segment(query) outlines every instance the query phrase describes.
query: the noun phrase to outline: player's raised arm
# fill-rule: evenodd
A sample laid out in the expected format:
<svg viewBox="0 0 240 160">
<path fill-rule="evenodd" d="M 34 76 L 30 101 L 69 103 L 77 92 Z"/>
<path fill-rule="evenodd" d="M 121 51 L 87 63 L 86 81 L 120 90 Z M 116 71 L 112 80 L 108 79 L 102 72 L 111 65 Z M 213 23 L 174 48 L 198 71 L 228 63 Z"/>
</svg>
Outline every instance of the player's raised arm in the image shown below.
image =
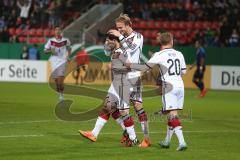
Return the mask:
<svg viewBox="0 0 240 160">
<path fill-rule="evenodd" d="M 141 34 L 134 31 L 133 31 L 132 27 L 132 23 L 130 18 L 129 18 L 127 14 L 121 14 L 117 19 L 116 17 L 115 22 L 117 30 L 111 30 L 108 32 L 114 35 L 119 38 L 120 42 L 121 45 L 124 50 L 128 50 L 128 51 L 133 53 L 134 52 L 138 49 L 142 50 L 141 49 L 143 44 L 143 37 Z"/>
</svg>

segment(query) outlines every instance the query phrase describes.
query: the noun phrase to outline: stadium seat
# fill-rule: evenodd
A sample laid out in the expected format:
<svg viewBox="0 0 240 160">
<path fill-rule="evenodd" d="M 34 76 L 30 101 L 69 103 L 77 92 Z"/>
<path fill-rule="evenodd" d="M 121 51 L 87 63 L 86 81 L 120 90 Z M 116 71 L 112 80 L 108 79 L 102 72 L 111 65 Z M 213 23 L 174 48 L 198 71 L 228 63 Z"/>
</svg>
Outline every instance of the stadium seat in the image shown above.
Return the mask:
<svg viewBox="0 0 240 160">
<path fill-rule="evenodd" d="M 159 30 L 153 30 L 151 31 L 150 32 L 150 37 L 148 38 L 156 39 L 158 31 Z"/>
<path fill-rule="evenodd" d="M 155 29 L 155 22 L 152 20 L 150 20 L 146 22 L 147 24 L 147 28 L 150 29 Z"/>
<path fill-rule="evenodd" d="M 154 26 L 155 24 L 154 29 L 160 29 L 161 27 L 161 21 L 155 21 Z"/>
<path fill-rule="evenodd" d="M 28 33 L 30 36 L 36 36 L 36 29 L 30 29 Z"/>
<path fill-rule="evenodd" d="M 202 23 L 202 29 L 212 28 L 211 27 L 211 22 L 205 21 L 203 22 Z"/>
<path fill-rule="evenodd" d="M 151 38 L 151 31 L 149 30 L 144 30 L 142 34 L 143 34 L 144 38 Z"/>
<path fill-rule="evenodd" d="M 170 23 L 171 22 L 166 21 L 162 22 L 162 27 L 160 28 L 166 29 L 170 29 Z"/>
<path fill-rule="evenodd" d="M 15 34 L 18 35 L 22 34 L 23 30 L 19 28 L 18 27 L 15 31 Z"/>
<path fill-rule="evenodd" d="M 219 22 L 212 22 L 211 25 L 212 26 L 209 28 L 214 29 L 216 30 L 219 29 L 220 25 Z"/>
<path fill-rule="evenodd" d="M 191 22 L 186 22 L 186 27 L 191 30 L 194 28 L 194 23 L 190 21 Z"/>
<path fill-rule="evenodd" d="M 139 28 L 143 29 L 147 29 L 148 28 L 146 22 L 146 21 L 143 20 L 139 22 Z"/>
<path fill-rule="evenodd" d="M 51 36 L 50 31 L 49 29 L 44 29 L 43 34 L 45 35 L 43 36 L 50 37 Z"/>
<path fill-rule="evenodd" d="M 15 35 L 16 29 L 14 28 L 9 28 L 8 31 L 10 35 Z"/>
<path fill-rule="evenodd" d="M 38 43 L 41 44 L 42 44 L 46 43 L 46 39 L 43 37 L 39 37 L 38 39 Z"/>
<path fill-rule="evenodd" d="M 179 31 L 175 31 L 174 30 L 173 35 L 178 39 L 182 37 L 182 31 L 178 30 Z"/>
<path fill-rule="evenodd" d="M 36 36 L 43 36 L 43 29 L 40 28 L 36 30 Z"/>
<path fill-rule="evenodd" d="M 174 22 L 170 22 L 170 29 L 173 30 L 178 29 L 179 24 L 178 23 L 180 22 L 172 21 Z"/>
<path fill-rule="evenodd" d="M 34 44 L 38 44 L 38 38 L 34 37 L 30 37 L 32 38 L 29 38 L 29 42 L 27 43 Z"/>
<path fill-rule="evenodd" d="M 50 35 L 51 37 L 55 35 L 55 32 L 53 28 L 50 32 Z"/>
<path fill-rule="evenodd" d="M 18 37 L 19 42 L 21 43 L 25 43 L 27 39 L 27 38 L 23 36 L 19 36 L 21 37 Z"/>
<path fill-rule="evenodd" d="M 131 25 L 133 25 L 133 28 L 138 29 L 140 28 L 140 26 L 139 22 L 135 22 Z"/>
<path fill-rule="evenodd" d="M 185 26 L 187 26 L 187 22 L 181 21 L 182 22 L 178 22 L 178 29 L 182 29 L 181 30 L 188 28 Z"/>
<path fill-rule="evenodd" d="M 203 23 L 198 21 L 197 20 L 194 24 L 194 29 L 199 30 L 203 29 Z"/>
</svg>

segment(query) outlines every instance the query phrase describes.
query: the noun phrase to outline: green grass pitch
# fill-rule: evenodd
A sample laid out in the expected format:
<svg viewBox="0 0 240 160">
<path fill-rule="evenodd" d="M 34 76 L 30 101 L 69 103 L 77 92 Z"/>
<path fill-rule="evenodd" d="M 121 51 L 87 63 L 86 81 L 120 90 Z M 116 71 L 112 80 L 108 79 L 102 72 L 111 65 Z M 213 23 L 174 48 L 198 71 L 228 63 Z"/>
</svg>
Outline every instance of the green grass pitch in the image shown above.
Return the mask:
<svg viewBox="0 0 240 160">
<path fill-rule="evenodd" d="M 77 132 L 79 129 L 88 130 L 92 129 L 95 123 L 95 119 L 90 121 L 82 122 L 75 122 L 61 121 L 55 116 L 54 110 L 57 100 L 55 92 L 51 90 L 47 84 L 8 83 L 0 83 L 0 160 L 7 160 L 90 160 L 94 159 L 101 160 L 179 160 L 233 160 L 240 159 L 240 92 L 220 91 L 209 91 L 204 99 L 199 99 L 195 98 L 198 94 L 198 90 L 186 90 L 185 95 L 185 106 L 184 110 L 181 114 L 183 117 L 183 130 L 189 149 L 183 152 L 177 152 L 177 140 L 174 135 L 170 149 L 160 149 L 157 143 L 165 137 L 166 127 L 166 122 L 164 118 L 152 114 L 161 109 L 161 97 L 144 98 L 144 106 L 150 117 L 150 127 L 152 147 L 145 149 L 141 149 L 136 147 L 128 148 L 122 147 L 120 143 L 121 131 L 120 127 L 112 120 L 105 126 L 98 138 L 97 142 L 93 143 L 82 137 Z M 76 113 L 89 110 L 102 102 L 100 99 L 95 99 L 86 97 L 66 95 L 66 99 L 73 99 L 74 101 L 71 111 Z M 141 140 L 142 136 L 138 122 L 135 123 L 138 138 Z M 106 90 L 108 86 L 102 86 L 97 88 Z"/>
</svg>

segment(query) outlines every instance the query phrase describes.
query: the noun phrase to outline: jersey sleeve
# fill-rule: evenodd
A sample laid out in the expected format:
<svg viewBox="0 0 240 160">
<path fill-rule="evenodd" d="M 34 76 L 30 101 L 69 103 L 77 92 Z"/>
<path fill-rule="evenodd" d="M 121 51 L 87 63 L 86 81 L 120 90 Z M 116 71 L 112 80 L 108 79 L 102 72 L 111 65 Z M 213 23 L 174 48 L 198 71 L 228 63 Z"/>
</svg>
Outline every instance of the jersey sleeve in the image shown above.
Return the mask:
<svg viewBox="0 0 240 160">
<path fill-rule="evenodd" d="M 157 64 L 161 64 L 162 57 L 160 53 L 158 52 L 156 52 L 149 60 L 147 63 L 148 66 L 151 67 L 152 67 Z"/>
<path fill-rule="evenodd" d="M 44 47 L 44 51 L 45 50 L 51 49 L 51 45 L 50 38 L 45 45 Z"/>
<path fill-rule="evenodd" d="M 159 53 L 160 52 L 156 52 L 147 63 L 143 64 L 131 64 L 131 68 L 136 70 L 145 72 L 146 71 L 153 68 L 154 65 L 162 63 L 161 62 L 161 57 Z"/>
<path fill-rule="evenodd" d="M 69 39 L 67 39 L 67 47 L 71 47 L 71 43 Z"/>
<path fill-rule="evenodd" d="M 140 33 L 136 33 L 133 38 L 133 41 L 129 41 L 125 38 L 122 36 L 120 36 L 120 42 L 122 46 L 124 49 L 129 51 L 130 52 L 135 52 L 137 49 L 142 47 L 143 43 L 143 37 Z"/>
<path fill-rule="evenodd" d="M 186 73 L 187 69 L 184 56 L 181 54 L 181 59 L 180 63 L 181 67 L 181 75 L 187 74 Z"/>
</svg>

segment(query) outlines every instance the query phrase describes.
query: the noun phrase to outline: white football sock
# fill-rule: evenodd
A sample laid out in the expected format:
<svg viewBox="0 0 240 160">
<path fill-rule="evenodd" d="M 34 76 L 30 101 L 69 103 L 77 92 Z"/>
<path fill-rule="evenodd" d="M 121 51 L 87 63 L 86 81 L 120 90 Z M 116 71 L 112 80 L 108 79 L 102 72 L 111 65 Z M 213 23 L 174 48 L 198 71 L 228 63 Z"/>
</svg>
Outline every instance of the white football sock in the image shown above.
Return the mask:
<svg viewBox="0 0 240 160">
<path fill-rule="evenodd" d="M 183 144 L 185 144 L 185 142 L 182 130 L 182 126 L 177 126 L 179 127 L 174 128 L 174 131 L 178 139 L 180 145 Z"/>
<path fill-rule="evenodd" d="M 92 133 L 96 138 L 98 136 L 101 130 L 106 123 L 108 121 L 100 117 L 98 117 L 97 121 L 96 121 L 94 129 L 93 128 Z"/>
<path fill-rule="evenodd" d="M 132 140 L 132 141 L 136 139 L 136 134 L 134 129 L 134 125 L 133 125 L 129 127 L 126 127 L 127 132 L 129 135 L 130 140 Z"/>
<path fill-rule="evenodd" d="M 149 138 L 148 124 L 148 121 L 144 121 L 140 122 L 141 124 L 141 128 L 145 138 Z"/>
<path fill-rule="evenodd" d="M 174 128 L 173 130 L 170 126 L 167 126 L 167 132 L 165 140 L 166 142 L 170 143 L 172 136 L 174 132 Z"/>
<path fill-rule="evenodd" d="M 127 129 L 125 127 L 123 121 L 121 118 L 117 118 L 115 121 L 122 127 L 123 131 Z"/>
</svg>

